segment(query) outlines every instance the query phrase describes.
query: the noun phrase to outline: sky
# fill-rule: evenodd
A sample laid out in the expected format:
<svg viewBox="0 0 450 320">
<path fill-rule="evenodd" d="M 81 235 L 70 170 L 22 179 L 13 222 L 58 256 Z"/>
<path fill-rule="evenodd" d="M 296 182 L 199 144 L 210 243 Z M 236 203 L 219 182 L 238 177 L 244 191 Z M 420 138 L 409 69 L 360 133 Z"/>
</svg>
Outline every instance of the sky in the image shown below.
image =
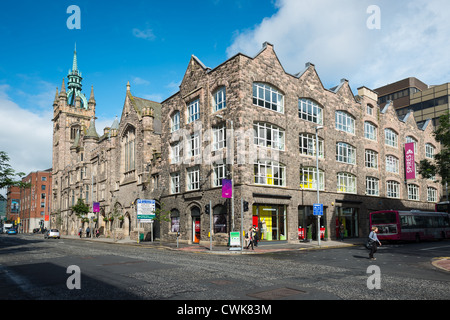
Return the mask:
<svg viewBox="0 0 450 320">
<path fill-rule="evenodd" d="M 52 168 L 52 104 L 56 93 L 71 68 L 75 43 L 77 48 L 78 68 L 83 74 L 83 91 L 88 98 L 93 85 L 96 101 L 96 129 L 99 134 L 103 132 L 103 128 L 112 124 L 116 116 L 121 116 L 128 80 L 134 96 L 160 102 L 177 92 L 191 56 L 195 55 L 207 66 L 213 68 L 239 52 L 253 57 L 266 41 L 270 42 L 286 72 L 294 74 L 303 70 L 307 62 L 313 63 L 325 87 L 330 88 L 338 84 L 342 78 L 348 79 L 354 94 L 361 85 L 373 89 L 409 77 L 416 77 L 430 85 L 434 85 L 450 82 L 450 18 L 450 0 L 189 0 L 142 1 L 58 0 L 17 0 L 0 2 L 0 151 L 5 151 L 11 157 L 10 164 L 16 171 L 25 173 Z M 68 9 L 73 5 L 77 6 L 79 13 Z"/>
</svg>

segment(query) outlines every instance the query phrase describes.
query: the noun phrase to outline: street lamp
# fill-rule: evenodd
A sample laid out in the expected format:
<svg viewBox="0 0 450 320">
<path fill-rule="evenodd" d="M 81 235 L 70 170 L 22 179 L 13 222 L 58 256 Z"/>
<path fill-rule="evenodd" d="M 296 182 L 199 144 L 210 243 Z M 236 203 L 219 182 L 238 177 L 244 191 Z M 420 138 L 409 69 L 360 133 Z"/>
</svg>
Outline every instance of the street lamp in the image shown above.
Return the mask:
<svg viewBox="0 0 450 320">
<path fill-rule="evenodd" d="M 227 144 L 227 165 L 229 161 L 231 176 L 231 188 L 232 192 L 231 199 L 231 213 L 232 231 L 234 231 L 234 184 L 233 165 L 234 159 L 233 155 L 234 149 L 234 139 L 233 135 L 234 131 L 234 127 L 233 120 L 227 120 L 225 121 L 230 121 L 231 127 L 231 144 L 229 147 Z M 224 120 L 223 116 L 221 115 L 215 115 L 215 117 L 220 118 L 218 119 Z"/>
<path fill-rule="evenodd" d="M 320 180 L 319 175 L 319 147 L 318 130 L 325 128 L 322 126 L 316 126 L 315 129 L 316 147 L 315 145 L 316 157 L 316 180 L 317 200 L 317 204 L 320 204 L 320 195 L 319 188 L 320 190 L 319 183 Z M 317 230 L 318 244 L 320 247 L 320 215 L 317 215 Z"/>
</svg>

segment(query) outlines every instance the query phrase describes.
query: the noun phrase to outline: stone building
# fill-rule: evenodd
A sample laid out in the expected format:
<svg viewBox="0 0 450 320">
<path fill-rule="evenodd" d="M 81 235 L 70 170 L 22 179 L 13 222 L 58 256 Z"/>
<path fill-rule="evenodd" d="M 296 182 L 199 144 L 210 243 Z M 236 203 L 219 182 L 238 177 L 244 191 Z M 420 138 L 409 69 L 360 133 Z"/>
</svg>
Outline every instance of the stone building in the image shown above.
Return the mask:
<svg viewBox="0 0 450 320">
<path fill-rule="evenodd" d="M 335 238 L 337 223 L 344 223 L 347 237 L 361 237 L 368 233 L 370 211 L 389 208 L 432 209 L 443 192 L 439 182 L 419 178 L 405 181 L 404 158 L 404 142 L 415 142 L 415 163 L 439 151 L 439 145 L 434 141 L 429 121 L 418 127 L 411 112 L 399 119 L 391 103 L 379 108 L 377 93 L 365 87 L 359 88 L 356 97 L 345 79 L 332 89 L 325 89 L 313 64 L 309 63 L 298 74 L 289 74 L 284 70 L 271 44 L 266 42 L 260 52 L 254 57 L 239 53 L 213 69 L 206 67 L 197 57 L 192 56 L 178 91 L 160 104 L 133 96 L 128 84 L 122 116 L 100 136 L 95 131 L 95 100 L 92 88 L 90 99 L 75 98 L 72 105 L 64 86 L 55 98 L 54 109 L 53 191 L 54 217 L 66 232 L 73 233 L 82 224 L 70 209 L 80 197 L 88 203 L 100 202 L 100 214 L 90 214 L 89 224 L 99 227 L 105 235 L 137 238 L 137 232 L 148 231 L 148 224 L 139 224 L 136 218 L 136 202 L 140 199 L 155 199 L 158 206 L 169 219 L 155 223 L 155 236 L 163 239 L 191 243 L 209 243 L 210 234 L 215 244 L 227 244 L 230 231 L 246 230 L 257 224 L 262 241 L 299 241 L 299 232 L 310 226 L 316 238 L 317 221 L 312 214 L 313 203 L 317 203 L 316 181 L 319 180 L 320 201 L 324 206 L 324 214 L 320 221 L 327 238 Z M 69 75 L 69 88 L 78 94 L 82 79 L 78 74 L 75 53 L 73 69 Z M 223 197 L 223 184 L 230 184 L 233 192 L 233 198 Z M 316 173 L 316 149 L 319 157 L 319 178 Z M 241 204 L 249 207 L 242 215 Z M 319 142 L 316 148 L 316 129 Z"/>
</svg>

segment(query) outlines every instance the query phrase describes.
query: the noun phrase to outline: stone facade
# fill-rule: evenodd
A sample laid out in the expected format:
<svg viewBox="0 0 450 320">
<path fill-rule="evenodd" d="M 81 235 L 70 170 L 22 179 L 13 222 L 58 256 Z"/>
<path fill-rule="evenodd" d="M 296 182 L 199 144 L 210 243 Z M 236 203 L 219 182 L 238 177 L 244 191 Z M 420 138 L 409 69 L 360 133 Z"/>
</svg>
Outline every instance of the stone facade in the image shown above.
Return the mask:
<svg viewBox="0 0 450 320">
<path fill-rule="evenodd" d="M 63 230 L 73 233 L 80 225 L 70 210 L 71 204 L 80 196 L 84 199 L 87 185 L 94 195 L 87 198 L 101 203 L 100 217 L 123 217 L 120 224 L 116 219 L 113 225 L 97 220 L 106 234 L 113 231 L 121 237 L 137 237 L 137 230 L 148 230 L 148 225 L 138 225 L 136 217 L 136 199 L 154 199 L 169 219 L 155 223 L 155 236 L 168 240 L 208 244 L 210 232 L 215 244 L 227 244 L 230 231 L 244 230 L 257 223 L 262 240 L 299 242 L 299 227 L 310 226 L 315 233 L 317 220 L 312 216 L 312 205 L 318 201 L 315 183 L 315 135 L 317 125 L 323 126 L 318 131 L 322 154 L 318 162 L 324 185 L 319 195 L 326 211 L 319 224 L 326 229 L 326 237 L 336 238 L 336 223 L 343 222 L 349 237 L 361 237 L 368 233 L 368 216 L 370 211 L 389 208 L 434 209 L 434 203 L 428 197 L 428 189 L 433 188 L 437 201 L 443 192 L 440 184 L 434 181 L 419 179 L 405 181 L 403 148 L 407 135 L 417 143 L 416 164 L 425 157 L 425 145 L 430 143 L 438 153 L 439 145 L 433 140 L 432 127 L 426 124 L 418 128 L 412 113 L 399 120 L 391 104 L 381 109 L 377 104 L 377 93 L 362 86 L 355 97 L 347 80 L 343 79 L 335 88 L 325 89 L 312 63 L 307 63 L 303 71 L 293 76 L 284 70 L 271 44 L 265 42 L 262 49 L 254 58 L 239 53 L 213 69 L 207 67 L 196 57 L 192 56 L 178 92 L 159 104 L 133 96 L 128 84 L 122 117 L 100 136 L 95 136 L 95 100 L 91 91 L 91 109 L 81 110 L 68 106 L 62 91 L 55 103 L 54 173 L 53 200 L 55 213 L 64 215 Z M 222 179 L 232 179 L 234 199 L 222 198 Z M 385 128 L 395 133 L 397 143 L 395 148 L 385 144 Z M 371 150 L 377 160 L 375 169 L 366 166 L 366 150 Z M 386 156 L 393 160 L 397 159 L 396 172 L 386 171 Z M 77 124 L 82 128 L 80 137 L 70 137 L 70 128 Z M 371 139 L 365 138 L 365 122 L 373 129 Z M 241 216 L 241 200 L 249 204 L 249 210 Z M 374 184 L 367 195 L 367 176 Z M 345 146 L 342 154 L 337 157 L 337 146 Z M 340 119 L 345 129 L 337 128 L 336 119 Z M 212 222 L 206 210 L 211 202 Z M 305 102 L 305 110 L 299 113 L 299 104 Z M 387 191 L 387 183 L 399 189 Z M 128 141 L 134 141 L 130 150 Z"/>
</svg>

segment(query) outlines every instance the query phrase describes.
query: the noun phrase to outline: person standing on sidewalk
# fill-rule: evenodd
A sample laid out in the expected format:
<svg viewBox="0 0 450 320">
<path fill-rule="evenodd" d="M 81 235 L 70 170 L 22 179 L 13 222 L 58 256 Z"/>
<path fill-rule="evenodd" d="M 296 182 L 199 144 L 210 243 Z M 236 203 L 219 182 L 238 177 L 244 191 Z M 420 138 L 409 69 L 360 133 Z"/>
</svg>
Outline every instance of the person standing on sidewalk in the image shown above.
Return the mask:
<svg viewBox="0 0 450 320">
<path fill-rule="evenodd" d="M 90 230 L 89 225 L 86 229 L 86 237 L 89 238 L 90 234 Z"/>
<path fill-rule="evenodd" d="M 81 239 L 83 231 L 82 227 L 80 227 L 79 232 L 78 234 Z"/>
<path fill-rule="evenodd" d="M 253 228 L 250 228 L 249 231 L 248 235 L 249 241 L 248 245 L 247 245 L 246 249 L 249 249 L 250 244 L 252 246 L 252 250 L 254 250 L 254 239 Z"/>
<path fill-rule="evenodd" d="M 379 241 L 377 236 L 378 228 L 376 227 L 372 227 L 372 230 L 369 235 L 369 239 L 372 240 L 372 244 L 369 255 L 369 259 L 374 260 L 376 260 L 376 258 L 374 258 L 374 253 L 376 253 L 378 244 L 381 246 L 381 242 Z"/>
</svg>

